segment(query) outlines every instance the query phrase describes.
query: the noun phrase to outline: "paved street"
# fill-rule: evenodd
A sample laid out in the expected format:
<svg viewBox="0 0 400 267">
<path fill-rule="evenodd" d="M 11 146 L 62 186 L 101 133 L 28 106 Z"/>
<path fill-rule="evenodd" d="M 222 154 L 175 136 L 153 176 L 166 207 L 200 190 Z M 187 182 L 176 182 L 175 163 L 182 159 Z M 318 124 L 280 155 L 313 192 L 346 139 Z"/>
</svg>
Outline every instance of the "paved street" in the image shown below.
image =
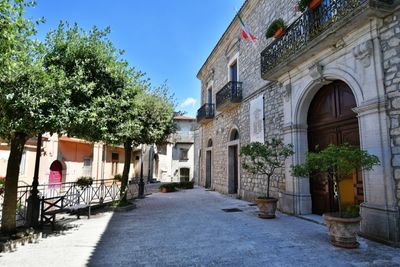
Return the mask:
<svg viewBox="0 0 400 267">
<path fill-rule="evenodd" d="M 19 247 L 16 252 L 0 254 L 0 266 L 83 266 L 87 264 L 91 266 L 400 266 L 400 250 L 360 238 L 360 249 L 350 250 L 335 248 L 328 243 L 325 226 L 291 216 L 281 214 L 274 220 L 262 220 L 257 218 L 255 207 L 244 201 L 201 189 L 195 189 L 166 194 L 156 193 L 136 202 L 138 208 L 127 212 L 107 212 L 96 215 L 90 220 L 82 219 L 73 223 L 79 226 L 68 231 L 64 235 L 40 239 L 38 244 L 31 244 Z M 240 208 L 241 212 L 225 213 L 224 208 Z"/>
</svg>

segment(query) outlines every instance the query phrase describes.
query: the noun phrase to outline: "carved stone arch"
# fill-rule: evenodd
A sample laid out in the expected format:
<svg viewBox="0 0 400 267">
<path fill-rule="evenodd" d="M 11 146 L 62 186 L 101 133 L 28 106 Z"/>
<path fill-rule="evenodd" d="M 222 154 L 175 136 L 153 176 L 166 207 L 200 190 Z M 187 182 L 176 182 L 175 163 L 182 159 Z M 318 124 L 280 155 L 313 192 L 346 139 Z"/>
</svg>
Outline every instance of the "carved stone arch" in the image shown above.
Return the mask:
<svg viewBox="0 0 400 267">
<path fill-rule="evenodd" d="M 230 131 L 228 133 L 228 142 L 231 141 L 239 140 L 240 139 L 240 135 L 239 132 L 238 127 L 234 126 L 235 127 L 232 127 Z"/>
<path fill-rule="evenodd" d="M 340 80 L 344 82 L 349 86 L 353 93 L 356 100 L 357 106 L 361 105 L 364 100 L 364 96 L 362 88 L 356 77 L 350 73 L 341 69 L 335 68 L 325 68 L 323 74 L 323 80 L 314 80 L 310 79 L 306 84 L 304 88 L 301 92 L 295 105 L 294 114 L 294 125 L 305 126 L 307 125 L 307 115 L 310 104 L 315 95 L 319 90 L 323 86 L 332 82 L 336 80 Z"/>
<path fill-rule="evenodd" d="M 207 143 L 207 147 L 210 148 L 213 146 L 213 140 L 210 138 Z"/>
</svg>

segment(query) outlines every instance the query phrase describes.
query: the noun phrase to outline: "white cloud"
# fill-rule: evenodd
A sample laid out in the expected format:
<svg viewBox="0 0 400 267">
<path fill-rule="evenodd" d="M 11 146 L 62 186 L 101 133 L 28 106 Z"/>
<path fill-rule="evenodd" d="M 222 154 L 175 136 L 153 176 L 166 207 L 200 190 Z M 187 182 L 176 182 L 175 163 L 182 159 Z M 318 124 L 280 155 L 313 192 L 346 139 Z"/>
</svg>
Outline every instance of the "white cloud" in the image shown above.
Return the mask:
<svg viewBox="0 0 400 267">
<path fill-rule="evenodd" d="M 196 103 L 197 102 L 196 99 L 192 98 L 193 97 L 189 97 L 183 101 L 180 106 L 183 108 L 184 107 L 186 107 L 190 106 L 194 107 L 194 106 Z"/>
</svg>

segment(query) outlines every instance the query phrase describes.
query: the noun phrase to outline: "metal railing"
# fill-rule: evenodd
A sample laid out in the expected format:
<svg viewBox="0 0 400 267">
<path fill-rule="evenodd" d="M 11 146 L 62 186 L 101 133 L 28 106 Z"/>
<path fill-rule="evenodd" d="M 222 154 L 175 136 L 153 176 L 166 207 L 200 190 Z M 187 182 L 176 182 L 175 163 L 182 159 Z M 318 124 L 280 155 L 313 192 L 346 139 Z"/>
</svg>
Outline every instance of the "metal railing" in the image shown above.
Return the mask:
<svg viewBox="0 0 400 267">
<path fill-rule="evenodd" d="M 75 182 L 70 182 L 55 184 L 43 184 L 38 186 L 39 196 L 42 201 L 44 200 L 48 202 L 45 206 L 47 209 L 51 199 L 54 203 L 58 199 L 63 198 L 62 206 L 71 206 L 79 204 L 84 204 L 88 205 L 112 202 L 112 201 L 119 200 L 120 194 L 120 182 L 113 179 L 107 179 L 105 180 L 95 180 L 91 186 L 83 187 L 78 186 Z M 31 186 L 19 186 L 17 193 L 17 209 L 16 214 L 17 226 L 25 225 L 28 203 L 28 199 L 30 195 Z M 128 200 L 138 196 L 138 178 L 131 178 L 128 184 L 126 193 Z M 1 224 L 2 209 L 4 200 L 4 190 L 0 190 L 0 226 Z"/>
<path fill-rule="evenodd" d="M 242 100 L 242 82 L 233 81 L 229 81 L 220 91 L 217 92 L 216 97 L 216 106 L 217 110 L 223 106 L 224 104 L 231 103 L 240 103 Z"/>
<path fill-rule="evenodd" d="M 199 122 L 205 119 L 213 119 L 215 114 L 215 105 L 213 104 L 207 104 L 209 103 L 205 104 L 197 111 L 197 121 Z"/>
<path fill-rule="evenodd" d="M 297 20 L 288 27 L 282 36 L 271 43 L 261 54 L 261 75 L 264 79 L 268 79 L 268 74 L 274 73 L 273 69 L 282 63 L 287 62 L 289 57 L 303 52 L 302 50 L 307 49 L 308 44 L 317 37 L 339 22 L 344 21 L 349 18 L 352 18 L 356 16 L 368 6 L 378 6 L 383 5 L 387 6 L 393 3 L 393 0 L 331 0 L 326 4 L 324 3 L 315 10 L 308 10 L 301 15 Z"/>
</svg>

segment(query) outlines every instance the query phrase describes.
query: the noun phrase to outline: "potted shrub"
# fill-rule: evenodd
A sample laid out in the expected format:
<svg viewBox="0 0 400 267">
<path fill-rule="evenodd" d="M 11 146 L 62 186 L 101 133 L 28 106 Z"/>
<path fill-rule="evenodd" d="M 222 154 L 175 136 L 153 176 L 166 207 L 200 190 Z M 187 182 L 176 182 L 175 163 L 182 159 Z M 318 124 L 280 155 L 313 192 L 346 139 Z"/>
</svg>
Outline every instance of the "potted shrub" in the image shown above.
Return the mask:
<svg viewBox="0 0 400 267">
<path fill-rule="evenodd" d="M 311 152 L 307 153 L 305 163 L 298 165 L 292 167 L 292 175 L 299 177 L 311 176 L 314 174 L 325 174 L 327 178 L 333 182 L 337 192 L 336 196 L 338 202 L 339 212 L 335 213 L 326 213 L 322 215 L 325 220 L 328 227 L 330 240 L 334 246 L 349 248 L 355 248 L 359 245 L 356 238 L 357 233 L 359 230 L 361 218 L 358 211 L 357 206 L 348 207 L 344 212 L 342 207 L 341 198 L 340 181 L 347 178 L 356 171 L 361 169 L 368 170 L 372 170 L 373 166 L 379 164 L 379 160 L 376 156 L 368 154 L 368 152 L 347 144 L 338 145 L 330 144 L 328 147 L 318 152 Z"/>
<path fill-rule="evenodd" d="M 274 139 L 268 140 L 264 144 L 257 142 L 251 143 L 242 147 L 240 154 L 242 158 L 242 165 L 245 170 L 252 174 L 256 175 L 258 174 L 265 175 L 267 180 L 267 188 L 265 196 L 256 197 L 256 202 L 259 209 L 259 218 L 275 218 L 275 213 L 278 199 L 270 197 L 270 188 L 271 180 L 274 175 L 276 170 L 284 166 L 284 162 L 289 156 L 293 155 L 293 147 L 291 144 L 285 145 L 281 139 L 272 138 Z M 279 185 L 279 178 L 278 183 Z"/>
<path fill-rule="evenodd" d="M 308 8 L 312 10 L 314 10 L 319 7 L 322 3 L 324 1 L 320 0 L 300 0 L 298 3 L 299 10 L 302 12 L 303 12 Z"/>
<path fill-rule="evenodd" d="M 83 189 L 92 185 L 93 183 L 93 178 L 91 177 L 87 177 L 81 176 L 83 177 L 78 178 L 76 182 L 76 186 L 77 185 L 82 189 Z"/>
<path fill-rule="evenodd" d="M 266 38 L 270 38 L 273 37 L 277 39 L 281 37 L 283 34 L 286 28 L 285 22 L 280 18 L 273 21 L 268 28 L 266 34 Z"/>
<path fill-rule="evenodd" d="M 160 191 L 164 193 L 172 192 L 176 191 L 175 186 L 175 184 L 173 183 L 166 183 L 168 184 L 164 184 L 159 187 Z"/>
<path fill-rule="evenodd" d="M 118 174 L 114 175 L 114 178 L 113 179 L 120 182 L 122 181 L 122 174 Z"/>
</svg>

